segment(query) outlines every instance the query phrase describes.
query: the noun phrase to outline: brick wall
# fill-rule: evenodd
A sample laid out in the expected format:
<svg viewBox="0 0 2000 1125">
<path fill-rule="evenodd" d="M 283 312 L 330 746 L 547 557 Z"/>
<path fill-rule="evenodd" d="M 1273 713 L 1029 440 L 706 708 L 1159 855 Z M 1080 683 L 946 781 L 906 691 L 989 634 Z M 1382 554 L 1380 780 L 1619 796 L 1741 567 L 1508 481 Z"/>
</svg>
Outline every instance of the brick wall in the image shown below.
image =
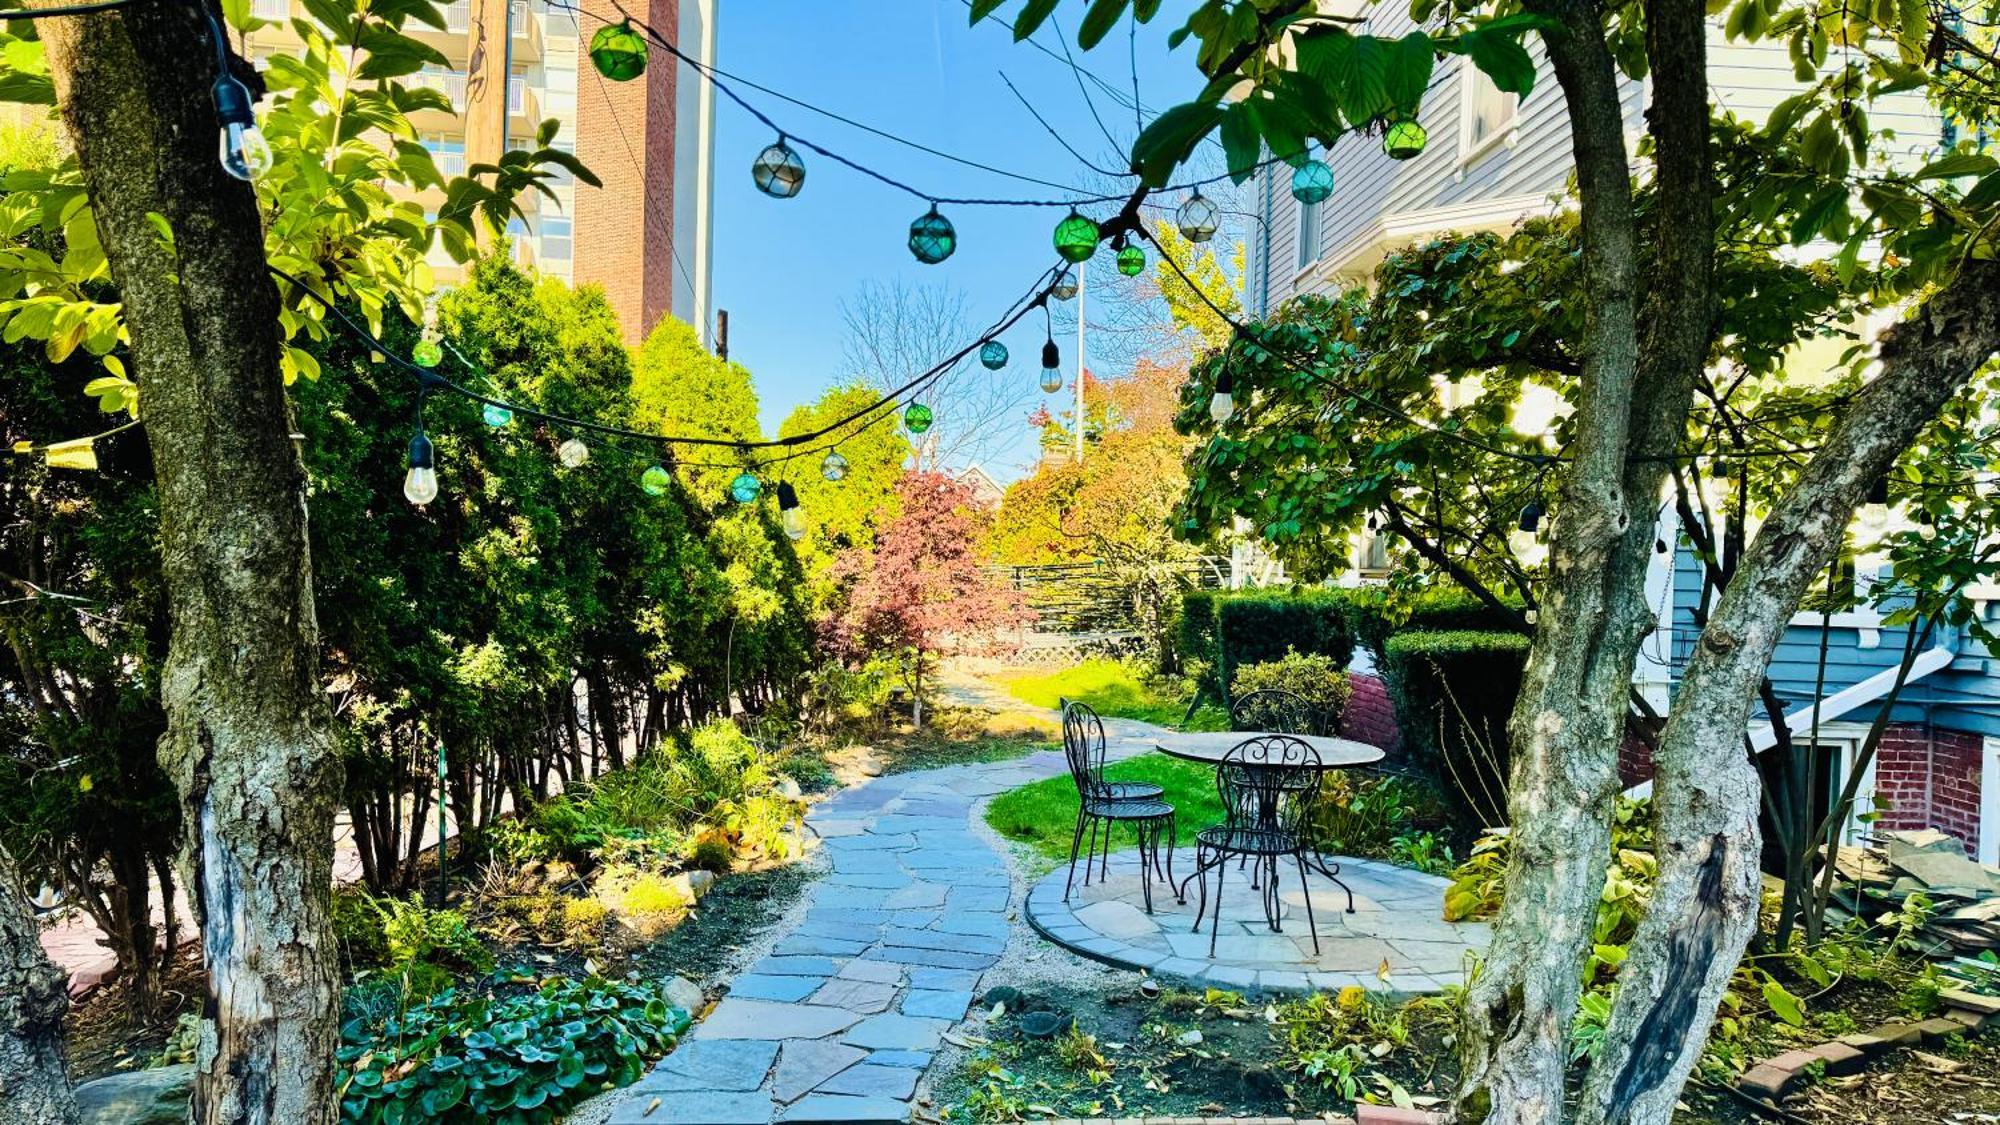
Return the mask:
<svg viewBox="0 0 2000 1125">
<path fill-rule="evenodd" d="M 1887 729 L 1878 749 L 1875 767 L 1877 794 L 1890 803 L 1877 824 L 1882 827 L 1908 829 L 1934 828 L 1958 837 L 1965 843 L 1968 853 L 1976 853 L 1980 826 L 1982 739 L 1976 734 L 1900 723 Z"/>
<path fill-rule="evenodd" d="M 579 181 L 575 186 L 573 272 L 575 283 L 600 285 L 616 313 L 626 341 L 635 345 L 672 307 L 673 256 L 675 99 L 679 67 L 663 50 L 653 49 L 645 73 L 627 82 L 610 82 L 600 76 L 588 56 L 590 36 L 608 20 L 615 22 L 621 17 L 611 0 L 582 0 L 576 102 L 576 155 L 604 184 L 595 189 Z M 679 0 L 639 0 L 627 10 L 668 38 L 677 35 Z"/>
<path fill-rule="evenodd" d="M 1342 720 L 1342 736 L 1383 748 L 1389 758 L 1394 759 L 1401 749 L 1401 736 L 1385 684 L 1378 676 L 1356 673 L 1350 675 L 1353 692 Z"/>
<path fill-rule="evenodd" d="M 1653 777 L 1654 766 L 1651 746 L 1641 734 L 1628 729 L 1619 749 L 1618 766 L 1621 785 L 1628 789 Z"/>
</svg>

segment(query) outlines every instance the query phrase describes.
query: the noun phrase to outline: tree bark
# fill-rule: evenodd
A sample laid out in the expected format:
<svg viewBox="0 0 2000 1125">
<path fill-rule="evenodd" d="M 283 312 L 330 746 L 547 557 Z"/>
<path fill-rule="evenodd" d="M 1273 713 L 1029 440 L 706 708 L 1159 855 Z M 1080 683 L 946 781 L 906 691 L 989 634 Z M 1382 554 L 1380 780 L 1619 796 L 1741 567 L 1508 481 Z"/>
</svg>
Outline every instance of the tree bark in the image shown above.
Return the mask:
<svg viewBox="0 0 2000 1125">
<path fill-rule="evenodd" d="M 2000 261 L 1969 261 L 1957 278 L 1882 337 L 1880 376 L 1862 390 L 1789 492 L 1760 527 L 1704 630 L 1688 665 L 1661 741 L 1655 784 L 1660 872 L 1646 916 L 1619 973 L 1620 989 L 1601 1055 L 1586 1089 L 1584 1121 L 1647 1123 L 1669 1121 L 1682 1084 L 1698 1060 L 1720 999 L 1757 921 L 1760 892 L 1759 780 L 1741 744 L 1757 685 L 1804 591 L 1843 535 L 1858 501 L 1945 404 L 2000 348 Z"/>
<path fill-rule="evenodd" d="M 0 1120 L 31 1125 L 71 1125 L 80 1119 L 66 1070 L 63 1020 L 68 1009 L 67 978 L 48 958 L 39 941 L 40 927 L 27 903 L 27 894 L 12 858 L 0 850 Z"/>
<path fill-rule="evenodd" d="M 191 4 L 141 4 L 108 14 L 51 21 L 42 27 L 61 112 L 75 148 L 125 314 L 158 483 L 163 570 L 172 626 L 161 690 L 169 724 L 159 754 L 181 797 L 193 891 L 209 977 L 192 1110 L 197 1123 L 315 1123 L 335 1120 L 336 955 L 329 923 L 333 816 L 340 778 L 320 688 L 301 458 L 291 438 L 290 412 L 279 370 L 278 297 L 265 267 L 260 219 L 253 192 L 220 169 L 210 87 L 216 75 L 202 11 Z"/>
<path fill-rule="evenodd" d="M 1509 795 L 1512 846 L 1505 898 L 1486 960 L 1468 989 L 1459 1110 L 1461 1120 L 1542 1124 L 1561 1120 L 1568 1037 L 1609 850 L 1609 818 L 1618 787 L 1616 762 L 1637 648 L 1651 623 L 1631 611 L 1634 601 L 1643 609 L 1643 575 L 1652 529 L 1634 530 L 1629 508 L 1654 497 L 1629 498 L 1625 476 L 1634 396 L 1638 381 L 1636 243 L 1621 94 L 1596 5 L 1582 0 L 1545 0 L 1530 6 L 1561 24 L 1545 38 L 1569 108 L 1580 196 L 1585 287 L 1589 308 L 1582 345 L 1584 375 L 1570 471 L 1565 479 L 1545 596 L 1539 608 L 1537 634 L 1508 731 L 1513 758 Z"/>
</svg>

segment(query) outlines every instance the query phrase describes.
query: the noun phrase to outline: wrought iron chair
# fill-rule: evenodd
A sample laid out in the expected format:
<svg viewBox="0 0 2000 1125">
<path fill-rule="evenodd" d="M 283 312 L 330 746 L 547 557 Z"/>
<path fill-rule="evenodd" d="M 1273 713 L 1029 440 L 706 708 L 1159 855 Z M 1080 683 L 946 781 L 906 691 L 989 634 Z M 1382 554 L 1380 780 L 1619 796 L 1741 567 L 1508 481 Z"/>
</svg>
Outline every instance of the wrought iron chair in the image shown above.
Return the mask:
<svg viewBox="0 0 2000 1125">
<path fill-rule="evenodd" d="M 1231 727 L 1236 731 L 1278 733 L 1293 735 L 1323 735 L 1321 717 L 1313 706 L 1301 695 L 1284 689 L 1260 689 L 1235 698 L 1230 705 Z"/>
<path fill-rule="evenodd" d="M 1276 734 L 1247 740 L 1232 748 L 1217 770 L 1217 786 L 1225 814 L 1223 822 L 1199 831 L 1196 842 L 1196 871 L 1191 877 L 1199 883 L 1200 897 L 1192 931 L 1198 933 L 1202 915 L 1207 912 L 1206 872 L 1213 870 L 1217 875 L 1216 907 L 1211 922 L 1210 957 L 1215 953 L 1227 859 L 1240 856 L 1254 865 L 1253 889 L 1262 890 L 1264 910 L 1273 931 L 1281 931 L 1278 860 L 1290 856 L 1298 872 L 1302 890 L 1306 888 L 1306 853 L 1311 845 L 1311 820 L 1320 789 L 1321 760 L 1313 747 L 1297 738 Z M 1320 950 L 1309 892 L 1304 899 L 1315 955 Z"/>
<path fill-rule="evenodd" d="M 1069 770 L 1078 792 L 1079 804 L 1064 895 L 1065 902 L 1072 891 L 1079 853 L 1084 857 L 1085 887 L 1090 884 L 1092 864 L 1099 864 L 1100 877 L 1107 875 L 1112 826 L 1129 823 L 1137 836 L 1144 899 L 1147 912 L 1152 912 L 1151 879 L 1156 872 L 1172 886 L 1171 864 L 1177 816 L 1173 805 L 1162 799 L 1163 787 L 1143 782 L 1106 782 L 1103 777 L 1107 746 L 1101 721 L 1093 710 L 1080 702 L 1063 701 L 1064 750 Z M 1090 829 L 1089 851 L 1083 851 L 1085 825 Z M 1099 829 L 1103 837 L 1101 863 L 1099 859 Z"/>
</svg>

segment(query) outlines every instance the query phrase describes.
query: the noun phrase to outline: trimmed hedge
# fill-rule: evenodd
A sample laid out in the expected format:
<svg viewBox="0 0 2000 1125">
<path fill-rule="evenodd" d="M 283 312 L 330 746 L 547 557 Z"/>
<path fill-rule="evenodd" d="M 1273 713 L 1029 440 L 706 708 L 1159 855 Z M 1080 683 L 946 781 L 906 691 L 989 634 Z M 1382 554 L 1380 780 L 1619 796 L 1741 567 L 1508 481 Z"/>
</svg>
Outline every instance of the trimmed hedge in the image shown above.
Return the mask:
<svg viewBox="0 0 2000 1125">
<path fill-rule="evenodd" d="M 1266 590 L 1239 592 L 1195 591 L 1185 595 L 1176 634 L 1179 659 L 1184 669 L 1198 662 L 1200 674 L 1213 694 L 1227 700 L 1226 689 L 1239 667 L 1283 660 L 1290 653 L 1325 656 L 1344 669 L 1353 656 L 1354 644 L 1344 590 L 1313 589 L 1309 590 Z"/>
<path fill-rule="evenodd" d="M 1467 631 L 1518 632 L 1517 620 L 1492 608 L 1473 595 L 1451 586 L 1414 593 L 1394 592 L 1380 585 L 1341 590 L 1347 611 L 1349 629 L 1356 643 L 1370 651 L 1378 667 L 1386 666 L 1386 644 L 1392 636 L 1408 632 Z"/>
<path fill-rule="evenodd" d="M 1507 724 L 1519 692 L 1531 639 L 1516 632 L 1458 630 L 1399 632 L 1385 640 L 1382 668 L 1406 748 L 1422 769 L 1437 781 L 1465 813 L 1491 826 L 1504 823 L 1504 797 L 1510 759 Z"/>
</svg>

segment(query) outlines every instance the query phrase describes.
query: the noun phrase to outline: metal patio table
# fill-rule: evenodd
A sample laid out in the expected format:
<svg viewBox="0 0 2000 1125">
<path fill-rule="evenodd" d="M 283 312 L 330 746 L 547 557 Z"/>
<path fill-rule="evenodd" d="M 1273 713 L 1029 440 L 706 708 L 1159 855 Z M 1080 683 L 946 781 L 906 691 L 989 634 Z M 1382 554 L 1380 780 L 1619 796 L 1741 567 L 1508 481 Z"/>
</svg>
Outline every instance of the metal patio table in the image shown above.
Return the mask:
<svg viewBox="0 0 2000 1125">
<path fill-rule="evenodd" d="M 1157 736 L 1156 749 L 1172 757 L 1206 764 L 1219 769 L 1232 749 L 1246 741 L 1263 738 L 1286 737 L 1307 744 L 1319 755 L 1319 771 L 1367 766 L 1381 761 L 1385 755 L 1381 748 L 1354 740 L 1331 736 L 1288 735 L 1283 732 L 1226 731 L 1222 732 L 1179 732 Z M 1307 865 L 1332 881 L 1348 893 L 1350 914 L 1352 910 L 1352 891 L 1339 877 L 1338 864 L 1330 864 L 1314 842 Z M 1205 869 L 1199 868 L 1176 887 L 1177 898 L 1185 902 L 1185 884 L 1203 876 Z M 1275 931 L 1279 926 L 1274 913 L 1268 920 Z"/>
</svg>

